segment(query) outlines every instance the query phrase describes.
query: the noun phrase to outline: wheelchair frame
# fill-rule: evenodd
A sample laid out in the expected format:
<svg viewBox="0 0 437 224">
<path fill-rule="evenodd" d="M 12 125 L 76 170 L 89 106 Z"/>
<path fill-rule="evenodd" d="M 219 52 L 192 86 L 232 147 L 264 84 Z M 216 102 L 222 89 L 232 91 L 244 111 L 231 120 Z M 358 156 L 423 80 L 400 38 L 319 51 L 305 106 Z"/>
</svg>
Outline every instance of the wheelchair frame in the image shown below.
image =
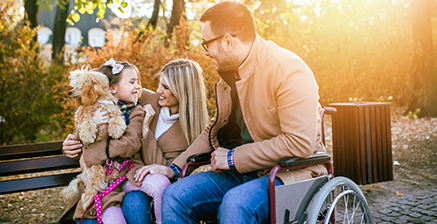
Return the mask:
<svg viewBox="0 0 437 224">
<path fill-rule="evenodd" d="M 277 223 L 276 210 L 276 190 L 275 181 L 276 175 L 279 171 L 300 169 L 306 167 L 316 165 L 325 165 L 328 172 L 327 181 L 308 193 L 313 196 L 304 202 L 305 206 L 303 213 L 297 223 L 302 223 L 307 220 L 307 215 L 311 224 L 316 222 L 323 206 L 326 207 L 323 214 L 328 216 L 324 219 L 324 223 L 335 223 L 335 207 L 339 201 L 340 197 L 353 195 L 353 215 L 355 215 L 355 211 L 360 205 L 360 209 L 363 210 L 362 220 L 365 219 L 367 223 L 373 223 L 369 208 L 363 194 L 357 185 L 352 181 L 345 177 L 339 177 L 333 178 L 333 173 L 330 154 L 326 153 L 316 153 L 306 158 L 289 157 L 281 159 L 278 164 L 270 170 L 269 181 L 269 187 L 268 191 L 269 197 L 269 202 L 270 224 Z M 187 160 L 187 164 L 182 168 L 182 179 L 199 166 L 209 164 L 211 156 L 210 153 L 191 155 Z M 320 112 L 321 126 L 321 135 L 322 143 L 325 144 L 323 117 L 325 113 L 332 115 L 336 113 L 336 109 L 331 107 L 323 107 Z M 342 187 L 343 192 L 336 196 L 331 193 L 338 187 Z M 355 207 L 355 198 L 357 198 L 357 207 Z M 331 201 L 333 203 L 327 203 L 326 200 Z M 294 221 L 285 223 L 296 223 L 294 219 Z"/>
</svg>

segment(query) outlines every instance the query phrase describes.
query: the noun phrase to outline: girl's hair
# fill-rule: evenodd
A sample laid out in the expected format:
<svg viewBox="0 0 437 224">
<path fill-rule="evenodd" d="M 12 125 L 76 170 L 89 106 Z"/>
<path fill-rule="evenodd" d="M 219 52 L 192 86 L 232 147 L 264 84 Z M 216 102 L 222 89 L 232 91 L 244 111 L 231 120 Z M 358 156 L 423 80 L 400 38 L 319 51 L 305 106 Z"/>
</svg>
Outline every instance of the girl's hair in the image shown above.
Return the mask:
<svg viewBox="0 0 437 224">
<path fill-rule="evenodd" d="M 118 83 L 120 79 L 121 76 L 120 75 L 125 69 L 130 68 L 134 70 L 136 72 L 138 80 L 138 83 L 141 87 L 140 77 L 138 76 L 140 75 L 139 70 L 136 66 L 127 62 L 116 61 L 116 64 L 119 64 L 124 66 L 124 67 L 120 73 L 114 74 L 113 74 L 112 70 L 112 66 L 108 65 L 103 65 L 98 68 L 97 71 L 102 73 L 108 77 L 109 81 L 109 86 L 111 86 Z"/>
<path fill-rule="evenodd" d="M 190 144 L 199 136 L 208 123 L 209 119 L 207 109 L 207 103 L 205 82 L 203 76 L 203 72 L 200 66 L 197 62 L 187 59 L 178 59 L 170 62 L 164 66 L 158 75 L 163 78 L 176 98 L 179 102 L 179 118 L 183 131 L 188 142 Z"/>
</svg>

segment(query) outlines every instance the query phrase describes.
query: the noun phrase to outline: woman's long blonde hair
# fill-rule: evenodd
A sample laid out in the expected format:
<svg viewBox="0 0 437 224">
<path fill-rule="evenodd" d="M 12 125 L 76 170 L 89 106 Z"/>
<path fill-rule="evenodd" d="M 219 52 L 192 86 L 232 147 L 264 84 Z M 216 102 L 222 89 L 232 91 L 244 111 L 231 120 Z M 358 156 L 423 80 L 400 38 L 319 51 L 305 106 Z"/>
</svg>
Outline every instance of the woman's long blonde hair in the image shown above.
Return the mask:
<svg viewBox="0 0 437 224">
<path fill-rule="evenodd" d="M 207 102 L 205 82 L 202 69 L 197 62 L 187 59 L 178 59 L 170 62 L 162 68 L 159 74 L 161 78 L 163 78 L 176 98 L 179 102 L 179 119 L 182 129 L 189 144 L 191 144 L 201 133 L 208 123 L 209 119 L 207 109 Z"/>
</svg>

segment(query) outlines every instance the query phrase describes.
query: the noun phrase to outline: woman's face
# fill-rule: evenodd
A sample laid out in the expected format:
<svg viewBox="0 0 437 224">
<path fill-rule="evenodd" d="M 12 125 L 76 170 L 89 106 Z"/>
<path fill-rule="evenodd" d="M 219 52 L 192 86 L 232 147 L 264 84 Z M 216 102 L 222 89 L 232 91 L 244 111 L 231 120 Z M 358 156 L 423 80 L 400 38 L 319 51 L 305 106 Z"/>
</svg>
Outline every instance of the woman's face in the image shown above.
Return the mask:
<svg viewBox="0 0 437 224">
<path fill-rule="evenodd" d="M 111 86 L 111 88 L 114 93 L 113 94 L 117 99 L 122 100 L 129 102 L 136 102 L 138 101 L 139 91 L 141 87 L 138 82 L 138 77 L 135 71 L 135 70 L 128 68 L 122 70 L 122 71 L 119 75 L 121 76 L 120 79 L 117 84 Z"/>
<path fill-rule="evenodd" d="M 165 107 L 169 107 L 171 116 L 173 114 L 174 114 L 178 113 L 179 103 L 175 96 L 173 94 L 169 87 L 165 81 L 161 76 L 160 81 L 160 82 L 156 91 L 160 96 L 159 95 L 159 100 L 158 102 L 160 106 Z"/>
</svg>

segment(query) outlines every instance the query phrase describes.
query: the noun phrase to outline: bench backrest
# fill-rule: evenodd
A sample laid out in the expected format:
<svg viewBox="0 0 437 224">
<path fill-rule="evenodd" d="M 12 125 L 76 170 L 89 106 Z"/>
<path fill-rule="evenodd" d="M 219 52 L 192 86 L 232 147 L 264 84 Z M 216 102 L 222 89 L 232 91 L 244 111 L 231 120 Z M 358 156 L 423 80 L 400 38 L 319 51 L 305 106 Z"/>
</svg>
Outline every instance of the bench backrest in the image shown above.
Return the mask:
<svg viewBox="0 0 437 224">
<path fill-rule="evenodd" d="M 79 167 L 78 160 L 65 157 L 62 153 L 62 141 L 55 142 L 2 146 L 0 148 L 0 178 L 6 176 L 22 174 L 30 174 L 39 172 L 52 171 Z M 10 193 L 54 187 L 67 185 L 79 172 L 74 172 L 72 173 L 50 174 L 45 176 L 31 177 L 20 179 L 0 181 L 0 194 Z"/>
</svg>

